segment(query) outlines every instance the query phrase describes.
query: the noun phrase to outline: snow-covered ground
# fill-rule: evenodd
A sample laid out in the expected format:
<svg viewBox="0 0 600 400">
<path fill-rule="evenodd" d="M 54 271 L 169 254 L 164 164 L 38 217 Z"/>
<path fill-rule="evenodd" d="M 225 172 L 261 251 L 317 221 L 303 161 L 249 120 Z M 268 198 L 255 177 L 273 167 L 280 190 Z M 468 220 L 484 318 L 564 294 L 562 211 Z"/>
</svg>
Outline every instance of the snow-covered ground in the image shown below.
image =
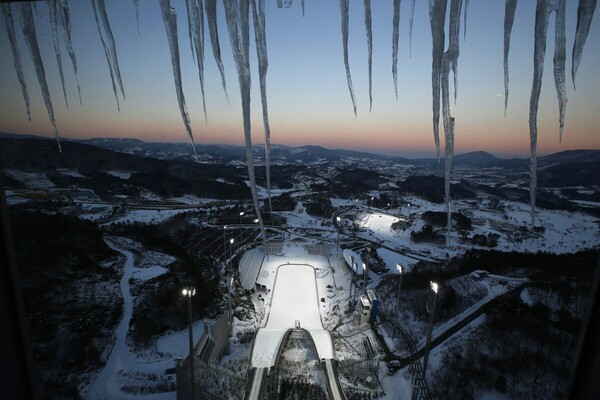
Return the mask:
<svg viewBox="0 0 600 400">
<path fill-rule="evenodd" d="M 108 170 L 106 171 L 102 171 L 106 174 L 125 180 L 127 180 L 131 177 L 132 173 L 133 172 L 128 171 Z"/>
<path fill-rule="evenodd" d="M 153 209 L 136 209 L 132 210 L 127 210 L 126 213 L 110 223 L 132 223 L 134 222 L 150 224 L 158 224 L 180 213 L 190 211 L 185 209 L 169 209 L 165 210 Z"/>
<path fill-rule="evenodd" d="M 160 253 L 152 252 L 155 256 L 154 265 L 146 267 L 140 264 L 130 249 L 134 247 L 140 247 L 139 243 L 123 238 L 110 237 L 105 240 L 108 246 L 124 255 L 126 260 L 120 285 L 124 303 L 123 316 L 117 328 L 115 343 L 103 368 L 88 388 L 86 394 L 86 399 L 139 399 L 140 395 L 135 394 L 139 387 L 149 388 L 151 393 L 153 386 L 163 385 L 174 388 L 174 375 L 166 375 L 166 370 L 175 366 L 174 359 L 185 357 L 189 351 L 187 330 L 176 332 L 171 332 L 158 339 L 156 343 L 156 351 L 142 356 L 132 353 L 127 344 L 127 335 L 133 310 L 133 297 L 130 290 L 130 278 L 145 280 L 155 277 L 167 271 L 163 266 L 173 258 Z M 173 400 L 177 397 L 174 391 L 160 393 L 144 394 L 143 399 Z M 195 341 L 200 337 L 204 329 L 204 321 L 196 321 L 193 327 Z M 145 264 L 152 264 L 147 259 Z"/>
<path fill-rule="evenodd" d="M 4 169 L 3 172 L 8 176 L 13 179 L 22 183 L 31 189 L 37 189 L 54 188 L 55 186 L 47 177 L 46 173 L 42 172 L 28 172 L 20 170 L 12 169 Z"/>
</svg>

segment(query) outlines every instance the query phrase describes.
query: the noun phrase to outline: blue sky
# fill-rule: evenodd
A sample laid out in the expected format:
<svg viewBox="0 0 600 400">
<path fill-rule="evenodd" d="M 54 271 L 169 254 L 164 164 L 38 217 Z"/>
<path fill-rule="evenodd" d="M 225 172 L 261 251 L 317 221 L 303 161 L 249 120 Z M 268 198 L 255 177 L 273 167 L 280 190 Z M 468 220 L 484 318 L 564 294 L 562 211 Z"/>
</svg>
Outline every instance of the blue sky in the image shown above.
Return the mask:
<svg viewBox="0 0 600 400">
<path fill-rule="evenodd" d="M 367 49 L 362 1 L 350 0 L 350 64 L 358 108 L 358 118 L 354 117 L 343 65 L 339 4 L 336 0 L 306 1 L 306 15 L 302 17 L 299 0 L 289 9 L 277 9 L 275 0 L 267 0 L 267 32 L 269 63 L 267 82 L 273 143 L 293 145 L 312 144 L 406 155 L 431 155 L 435 152 L 431 124 L 431 41 L 427 1 L 417 1 L 414 20 L 412 55 L 409 59 L 408 22 L 410 1 L 402 1 L 398 69 L 399 100 L 395 100 L 391 69 L 392 1 L 373 1 L 373 112 L 368 111 Z M 83 107 L 78 104 L 74 75 L 64 46 L 62 55 L 70 107 L 66 109 L 52 46 L 46 4 L 41 2 L 37 5 L 36 26 L 60 134 L 65 137 L 134 137 L 151 141 L 188 141 L 176 101 L 168 46 L 158 2 L 153 0 L 140 0 L 140 35 L 137 31 L 133 1 L 107 0 L 106 5 L 116 41 L 127 100 L 121 102 L 121 112 L 117 111 L 109 75 L 89 2 L 70 1 L 74 45 L 78 59 Z M 510 92 L 508 112 L 504 118 L 502 53 L 504 1 L 471 0 L 469 5 L 466 41 L 462 40 L 458 71 L 458 100 L 451 113 L 456 117 L 456 153 L 480 149 L 503 155 L 526 155 L 529 150 L 528 112 L 532 77 L 534 1 L 518 2 L 510 56 Z M 578 74 L 576 93 L 570 78 L 570 58 L 576 22 L 577 2 L 567 1 L 567 109 L 565 131 L 562 143 L 558 142 L 558 107 L 552 72 L 554 44 L 554 20 L 550 21 L 539 118 L 539 150 L 541 154 L 575 148 L 600 148 L 600 81 L 596 74 L 600 67 L 600 26 L 597 15 L 590 32 Z M 244 143 L 238 85 L 222 8 L 219 3 L 220 40 L 227 77 L 229 104 L 223 92 L 207 35 L 205 68 L 208 123 L 204 121 L 198 75 L 190 50 L 184 1 L 171 0 L 178 13 L 179 40 L 184 90 L 196 143 Z M 49 135 L 52 131 L 27 51 L 17 26 L 25 72 L 32 102 L 32 121 L 28 122 L 13 64 L 5 28 L 1 21 L 0 36 L 0 88 L 0 131 Z M 254 143 L 261 143 L 263 135 L 256 61 L 252 43 L 253 101 L 252 121 Z"/>
</svg>

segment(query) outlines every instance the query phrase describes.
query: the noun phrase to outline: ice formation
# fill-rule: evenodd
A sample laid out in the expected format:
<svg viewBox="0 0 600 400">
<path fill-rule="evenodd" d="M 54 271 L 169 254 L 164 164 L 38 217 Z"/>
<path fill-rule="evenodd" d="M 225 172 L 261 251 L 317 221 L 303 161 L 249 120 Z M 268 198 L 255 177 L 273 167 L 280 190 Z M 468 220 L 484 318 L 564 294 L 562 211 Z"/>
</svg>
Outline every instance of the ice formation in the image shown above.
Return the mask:
<svg viewBox="0 0 600 400">
<path fill-rule="evenodd" d="M 262 216 L 259 205 L 254 168 L 253 152 L 251 134 L 250 103 L 251 95 L 250 91 L 251 81 L 249 55 L 249 0 L 243 0 L 239 3 L 235 0 L 224 0 L 226 21 L 230 38 L 232 51 L 237 71 L 242 104 L 242 108 L 243 124 L 246 148 L 247 166 L 250 184 L 251 193 L 256 213 L 260 226 L 264 243 L 266 244 L 266 235 Z M 239 45 L 241 45 L 241 51 L 237 51 Z M 238 42 L 238 38 L 241 38 L 241 42 Z"/>
<path fill-rule="evenodd" d="M 116 78 L 120 88 L 121 93 L 124 99 L 126 98 L 121 76 L 116 47 L 116 45 L 110 24 L 107 13 L 104 0 L 91 0 L 97 2 L 97 7 L 100 18 L 106 37 L 108 43 L 109 51 L 110 58 L 114 74 Z"/>
<path fill-rule="evenodd" d="M 31 3 L 17 3 L 21 17 L 21 23 L 23 34 L 31 56 L 35 69 L 35 71 L 49 117 L 56 139 L 59 151 L 62 151 L 57 128 L 50 94 L 48 88 L 43 61 L 41 55 L 38 44 L 37 39 Z"/>
<path fill-rule="evenodd" d="M 398 99 L 397 76 L 398 47 L 399 37 L 400 6 L 401 0 L 393 0 L 393 22 L 392 45 L 392 73 L 394 85 L 396 100 Z"/>
<path fill-rule="evenodd" d="M 136 18 L 136 22 L 138 33 L 139 34 L 140 34 L 139 21 L 139 0 L 133 0 L 135 11 Z"/>
<path fill-rule="evenodd" d="M 171 57 L 173 73 L 177 98 L 183 122 L 191 142 L 195 155 L 196 152 L 193 135 L 185 101 L 185 99 L 182 87 L 178 40 L 177 31 L 177 19 L 176 10 L 171 7 L 170 0 L 159 0 L 166 31 Z"/>
<path fill-rule="evenodd" d="M 575 89 L 575 78 L 582 56 L 583 50 L 589 31 L 593 17 L 597 2 L 596 0 L 580 0 L 579 3 L 577 17 L 577 24 L 572 54 L 572 78 L 574 87 Z"/>
<path fill-rule="evenodd" d="M 368 56 L 368 68 L 369 90 L 369 106 L 370 104 L 369 113 L 372 109 L 372 56 L 373 46 L 372 41 L 372 19 L 371 4 L 371 0 L 364 0 L 365 16 L 365 26 L 367 38 Z M 397 98 L 397 84 L 395 79 L 396 95 Z M 396 63 L 397 61 L 397 42 L 396 44 Z"/>
<path fill-rule="evenodd" d="M 91 0 L 94 16 L 98 32 L 104 52 L 106 61 L 108 66 L 112 84 L 113 90 L 117 105 L 117 108 L 120 112 L 120 106 L 116 84 L 114 71 L 113 66 L 111 62 L 111 58 L 110 51 L 102 34 L 102 33 L 98 17 L 98 13 L 96 4 L 95 0 Z"/>
<path fill-rule="evenodd" d="M 202 0 L 186 0 L 186 4 L 188 20 L 188 26 L 190 34 L 190 42 L 192 46 L 192 56 L 195 57 L 198 70 L 202 98 L 202 102 L 205 119 L 207 123 L 206 101 L 205 96 L 204 63 L 204 9 Z"/>
<path fill-rule="evenodd" d="M 410 15 L 409 20 L 409 58 L 413 57 L 412 56 L 412 38 L 413 24 L 414 18 L 415 4 L 415 0 L 412 0 L 411 3 Z"/>
<path fill-rule="evenodd" d="M 341 20 L 342 37 L 344 62 L 345 66 L 348 86 L 353 106 L 354 114 L 356 118 L 357 115 L 357 110 L 355 97 L 352 82 L 349 65 L 348 52 L 348 41 L 349 19 L 349 0 L 340 0 Z"/>
<path fill-rule="evenodd" d="M 549 0 L 538 0 L 536 10 L 535 24 L 534 61 L 534 68 L 533 81 L 530 102 L 529 124 L 530 136 L 530 199 L 532 226 L 535 226 L 536 208 L 535 210 L 537 183 L 537 117 L 539 98 L 541 89 L 543 70 L 543 66 L 546 47 L 546 39 L 550 8 Z"/>
<path fill-rule="evenodd" d="M 222 86 L 228 101 L 228 97 L 227 93 L 225 76 L 224 71 L 224 67 L 221 59 L 221 55 L 219 39 L 217 27 L 217 19 L 216 0 L 206 0 L 205 7 L 206 5 L 206 12 L 209 34 L 211 43 L 211 47 L 213 52 L 214 58 L 217 65 L 220 73 Z"/>
<path fill-rule="evenodd" d="M 196 3 L 195 0 L 185 0 L 186 9 L 187 13 L 188 31 L 188 35 L 191 52 L 193 61 L 196 62 L 195 54 L 194 49 L 194 30 L 192 24 L 196 21 L 193 17 L 194 13 L 195 12 L 191 9 L 196 7 Z"/>
<path fill-rule="evenodd" d="M 267 186 L 267 194 L 269 205 L 269 210 L 272 214 L 271 189 L 270 164 L 270 153 L 271 149 L 270 142 L 270 128 L 268 114 L 266 83 L 266 77 L 268 66 L 268 60 L 266 36 L 265 23 L 265 4 L 264 0 L 251 0 L 253 15 L 256 47 L 257 51 L 259 75 L 259 79 L 261 95 L 261 102 L 263 114 L 263 122 L 265 134 L 265 163 Z"/>
<path fill-rule="evenodd" d="M 448 48 L 444 53 L 442 57 L 441 83 L 442 95 L 442 113 L 445 141 L 445 203 L 447 215 L 447 229 L 446 244 L 448 245 L 450 241 L 451 227 L 451 202 L 450 188 L 452 164 L 454 149 L 455 118 L 451 116 L 450 112 L 449 89 L 449 77 L 450 69 L 452 69 L 455 83 L 455 102 L 456 100 L 456 69 L 459 53 L 460 16 L 462 5 L 462 0 L 451 0 L 450 7 Z"/>
<path fill-rule="evenodd" d="M 565 16 L 566 0 L 557 0 L 556 6 L 555 35 L 555 49 L 553 61 L 554 68 L 553 69 L 555 83 L 559 105 L 559 141 L 561 141 L 563 132 L 564 124 L 565 111 L 567 100 L 565 90 L 565 73 L 566 51 L 565 24 Z"/>
<path fill-rule="evenodd" d="M 63 38 L 71 61 L 76 81 L 80 105 L 82 105 L 81 91 L 78 76 L 76 55 L 72 44 L 70 11 L 66 0 L 55 0 L 56 8 L 56 13 L 58 24 L 63 34 Z"/>
<path fill-rule="evenodd" d="M 467 19 L 469 3 L 469 0 L 465 0 L 464 19 L 463 27 L 464 37 L 463 35 L 463 40 L 466 40 L 467 26 Z"/>
<path fill-rule="evenodd" d="M 10 4 L 2 3 L 4 4 L 0 4 L 0 9 L 4 18 L 5 23 L 13 57 L 13 61 L 16 73 L 20 84 L 29 122 L 31 120 L 30 101 L 26 82 L 24 78 L 22 64 L 19 47 L 18 48 L 14 26 L 14 22 Z"/>
<path fill-rule="evenodd" d="M 505 108 L 504 113 L 506 117 L 506 114 L 508 101 L 509 89 L 509 74 L 508 57 L 510 49 L 510 40 L 514 19 L 517 4 L 517 0 L 506 0 L 505 5 L 504 28 L 503 62 L 504 72 L 504 100 Z"/>
<path fill-rule="evenodd" d="M 63 69 L 61 53 L 60 49 L 60 45 L 58 37 L 57 4 L 56 0 L 49 0 L 48 3 L 49 10 L 50 24 L 55 55 L 56 57 L 62 88 L 67 109 L 68 107 L 68 100 L 65 85 L 64 73 Z"/>
<path fill-rule="evenodd" d="M 429 9 L 430 24 L 432 37 L 432 92 L 433 130 L 436 152 L 438 160 L 440 159 L 439 121 L 440 115 L 440 79 L 441 75 L 442 59 L 444 51 L 444 44 L 445 38 L 444 27 L 446 12 L 446 0 L 430 0 Z"/>
</svg>

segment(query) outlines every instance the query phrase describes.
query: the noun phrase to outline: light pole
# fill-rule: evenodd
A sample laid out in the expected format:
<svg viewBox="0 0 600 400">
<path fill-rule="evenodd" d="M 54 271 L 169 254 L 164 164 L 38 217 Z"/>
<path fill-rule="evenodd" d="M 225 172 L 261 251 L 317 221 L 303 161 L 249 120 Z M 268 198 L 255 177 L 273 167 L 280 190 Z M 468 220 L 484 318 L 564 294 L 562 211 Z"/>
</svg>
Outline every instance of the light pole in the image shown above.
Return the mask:
<svg viewBox="0 0 600 400">
<path fill-rule="evenodd" d="M 340 223 L 341 219 L 338 215 L 336 218 L 337 224 L 337 231 L 338 229 L 336 249 L 339 250 L 339 246 L 340 232 Z"/>
<path fill-rule="evenodd" d="M 190 365 L 191 387 L 192 399 L 195 399 L 195 380 L 194 365 L 193 342 L 192 317 L 191 297 L 195 295 L 195 288 L 186 288 L 182 290 L 183 297 L 184 295 L 187 299 L 188 317 L 189 343 L 189 351 Z"/>
<path fill-rule="evenodd" d="M 226 233 L 227 225 L 224 225 L 223 228 L 223 235 L 224 247 L 223 251 L 224 259 L 226 256 Z"/>
<path fill-rule="evenodd" d="M 230 240 L 230 263 L 232 262 L 231 257 L 232 259 L 232 249 L 234 241 L 234 240 L 232 237 Z"/>
<path fill-rule="evenodd" d="M 232 326 L 233 320 L 232 299 L 232 290 L 234 281 L 234 277 L 230 277 L 229 286 L 228 285 L 229 311 L 229 323 L 228 336 L 232 336 Z"/>
<path fill-rule="evenodd" d="M 366 291 L 367 282 L 368 276 L 367 263 L 363 262 L 362 264 L 363 268 L 363 287 L 362 294 L 365 295 Z"/>
<path fill-rule="evenodd" d="M 372 204 L 374 199 L 374 197 L 371 197 L 370 200 L 370 208 L 372 208 Z"/>
<path fill-rule="evenodd" d="M 399 280 L 397 298 L 397 308 L 399 311 L 400 305 L 400 298 L 402 282 L 402 265 L 401 267 L 400 263 L 396 263 L 396 267 L 398 271 L 399 275 Z"/>
<path fill-rule="evenodd" d="M 436 304 L 437 302 L 438 284 L 432 281 L 431 280 L 430 285 L 434 293 L 434 298 L 432 310 L 430 318 L 430 321 L 428 329 L 427 336 L 425 351 L 423 362 L 423 376 L 426 380 L 426 375 L 427 365 L 430 348 L 432 329 L 434 319 Z"/>
<path fill-rule="evenodd" d="M 240 242 L 242 242 L 242 225 L 244 213 L 243 211 L 239 213 L 240 217 Z"/>
</svg>

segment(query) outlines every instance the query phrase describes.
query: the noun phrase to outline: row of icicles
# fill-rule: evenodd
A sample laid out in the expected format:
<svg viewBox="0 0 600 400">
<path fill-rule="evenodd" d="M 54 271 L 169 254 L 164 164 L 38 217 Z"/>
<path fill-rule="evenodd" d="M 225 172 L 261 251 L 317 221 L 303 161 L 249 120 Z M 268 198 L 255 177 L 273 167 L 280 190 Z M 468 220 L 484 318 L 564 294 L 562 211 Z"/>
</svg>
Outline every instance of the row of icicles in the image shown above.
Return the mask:
<svg viewBox="0 0 600 400">
<path fill-rule="evenodd" d="M 252 12 L 265 136 L 265 159 L 269 210 L 271 211 L 270 154 L 270 132 L 267 103 L 266 78 L 268 64 L 264 0 L 223 0 L 229 38 L 238 76 L 241 99 L 248 172 L 255 211 L 259 219 L 263 240 L 267 240 L 257 194 L 251 138 L 250 111 L 250 8 Z M 465 37 L 469 0 L 457 0 L 429 0 L 429 15 L 432 40 L 432 103 L 434 139 L 438 160 L 440 156 L 439 122 L 441 109 L 445 143 L 445 196 L 447 216 L 447 244 L 451 230 L 450 183 L 454 143 L 455 120 L 450 113 L 449 74 L 453 73 L 454 103 L 457 97 L 457 70 L 459 51 L 461 16 Z M 560 138 L 562 137 L 566 104 L 565 83 L 566 42 L 565 37 L 565 14 L 566 0 L 537 0 L 535 21 L 534 70 L 529 119 L 531 149 L 530 170 L 530 197 L 532 226 L 535 226 L 535 211 L 537 180 L 537 113 L 540 94 L 549 17 L 555 12 L 555 34 L 554 77 L 559 105 Z M 226 84 L 218 33 L 217 0 L 185 0 L 191 51 L 198 69 L 204 115 L 207 122 L 206 105 L 204 93 L 204 65 L 205 19 L 208 26 L 209 38 L 214 58 L 219 70 L 223 89 L 227 97 Z M 77 59 L 72 45 L 70 13 L 67 0 L 47 0 L 54 47 L 65 100 L 68 108 L 59 41 L 60 30 L 76 77 L 80 105 L 81 93 L 77 76 Z M 37 39 L 31 3 L 24 2 L 13 5 L 19 12 L 22 30 L 59 148 L 58 132 Z M 116 102 L 119 110 L 119 91 L 124 101 L 125 94 L 118 61 L 116 43 L 113 35 L 104 0 L 90 0 L 98 32 L 108 67 Z M 182 86 L 176 13 L 169 0 L 158 0 L 162 14 L 170 51 L 176 93 L 183 122 L 195 153 L 194 141 Z M 579 0 L 576 31 L 572 52 L 572 80 L 575 87 L 575 78 L 596 6 L 596 0 Z M 28 116 L 31 120 L 28 90 L 24 79 L 20 53 L 16 38 L 12 8 L 10 4 L 2 4 L 1 8 L 11 48 L 15 68 L 21 87 Z M 508 101 L 509 85 L 508 60 L 511 33 L 518 0 L 505 0 L 504 33 L 504 63 L 505 115 Z M 355 116 L 357 111 L 348 58 L 349 0 L 340 0 L 343 57 L 349 91 Z M 395 93 L 398 99 L 397 73 L 400 9 L 401 0 L 393 0 L 392 75 Z M 364 17 L 368 49 L 369 109 L 372 110 L 372 50 L 373 46 L 371 0 L 364 0 Z M 409 43 L 412 50 L 412 34 L 415 0 L 411 0 L 409 23 Z M 291 7 L 294 0 L 277 0 L 278 8 Z M 139 0 L 133 0 L 139 33 Z M 301 4 L 303 16 L 306 2 L 302 0 Z M 446 26 L 449 2 L 449 22 Z M 445 49 L 445 36 L 449 45 Z"/>
</svg>

